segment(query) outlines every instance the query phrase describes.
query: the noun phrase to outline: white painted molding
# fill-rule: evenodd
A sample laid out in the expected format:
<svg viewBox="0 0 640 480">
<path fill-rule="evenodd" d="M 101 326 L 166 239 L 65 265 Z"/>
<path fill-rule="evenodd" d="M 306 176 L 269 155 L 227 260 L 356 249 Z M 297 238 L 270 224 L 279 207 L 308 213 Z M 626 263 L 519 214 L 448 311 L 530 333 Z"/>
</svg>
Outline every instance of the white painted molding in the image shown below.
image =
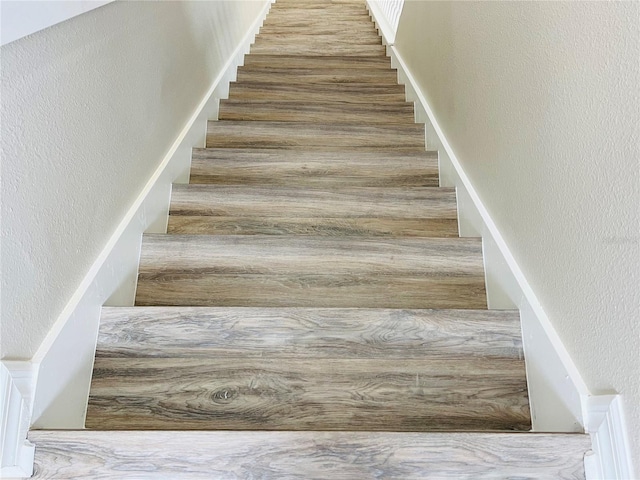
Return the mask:
<svg viewBox="0 0 640 480">
<path fill-rule="evenodd" d="M 588 397 L 586 401 L 587 407 L 587 417 L 586 428 L 592 439 L 593 449 L 593 454 L 585 457 L 585 470 L 587 480 L 629 480 L 637 478 L 634 474 L 629 453 L 629 442 L 626 430 L 621 398 L 619 395 L 601 395 Z"/>
<path fill-rule="evenodd" d="M 188 181 L 192 148 L 205 146 L 207 121 L 217 119 L 219 99 L 228 97 L 229 82 L 235 80 L 237 69 L 242 63 L 271 6 L 271 1 L 266 1 L 263 9 L 227 61 L 165 155 L 160 164 L 129 209 L 58 318 L 32 360 L 37 372 L 31 419 L 32 427 L 39 428 L 83 429 L 84 424 L 100 316 L 101 305 L 121 306 L 132 305 L 135 297 L 135 289 L 142 233 L 165 233 L 167 223 L 172 183 L 184 183 Z"/>
<path fill-rule="evenodd" d="M 29 362 L 2 361 L 0 375 L 1 394 L 0 403 L 1 420 L 0 437 L 0 477 L 4 479 L 15 478 L 26 478 L 32 476 L 34 453 L 34 446 L 26 439 L 30 421 L 30 406 L 29 401 L 33 387 L 33 365 Z"/>
<path fill-rule="evenodd" d="M 394 44 L 398 25 L 400 17 L 404 4 L 404 0 L 367 0 L 367 6 L 372 17 L 373 18 L 385 44 L 390 46 Z"/>
</svg>

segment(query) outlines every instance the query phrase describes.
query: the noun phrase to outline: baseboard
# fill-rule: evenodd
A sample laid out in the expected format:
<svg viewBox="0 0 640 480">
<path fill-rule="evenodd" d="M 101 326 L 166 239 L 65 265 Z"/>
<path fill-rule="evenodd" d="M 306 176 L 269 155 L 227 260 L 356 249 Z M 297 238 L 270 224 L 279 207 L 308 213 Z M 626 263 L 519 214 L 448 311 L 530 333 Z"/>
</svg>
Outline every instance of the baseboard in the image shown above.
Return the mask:
<svg viewBox="0 0 640 480">
<path fill-rule="evenodd" d="M 602 395 L 589 397 L 587 401 L 587 421 L 586 428 L 592 439 L 593 454 L 585 457 L 585 470 L 587 480 L 599 480 L 603 479 L 626 480 L 637 478 L 634 473 L 629 452 L 629 442 L 626 430 L 622 405 L 622 398 L 618 395 Z"/>
<path fill-rule="evenodd" d="M 26 438 L 29 427 L 31 406 L 29 400 L 32 394 L 34 377 L 33 365 L 29 362 L 2 361 L 0 368 L 0 382 L 1 388 L 0 409 L 2 422 L 0 432 L 0 477 L 5 479 L 31 477 L 33 468 L 34 447 Z"/>
<path fill-rule="evenodd" d="M 34 396 L 32 401 L 31 424 L 33 428 L 62 429 L 82 429 L 84 424 L 101 309 L 101 305 L 122 306 L 133 305 L 142 234 L 166 232 L 172 183 L 188 183 L 192 148 L 205 146 L 207 121 L 217 117 L 219 99 L 228 97 L 229 82 L 235 80 L 237 67 L 241 65 L 272 4 L 268 2 L 219 73 L 149 180 L 136 199 L 95 261 L 36 353 L 32 361 L 36 371 Z"/>
</svg>

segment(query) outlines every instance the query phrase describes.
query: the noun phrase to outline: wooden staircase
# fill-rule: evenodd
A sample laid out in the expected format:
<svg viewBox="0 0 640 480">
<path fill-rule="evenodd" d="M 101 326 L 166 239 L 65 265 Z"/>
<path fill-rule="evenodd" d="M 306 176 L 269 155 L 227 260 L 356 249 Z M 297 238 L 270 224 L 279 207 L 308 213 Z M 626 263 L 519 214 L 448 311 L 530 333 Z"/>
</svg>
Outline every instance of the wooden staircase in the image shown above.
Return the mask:
<svg viewBox="0 0 640 480">
<path fill-rule="evenodd" d="M 518 311 L 487 311 L 481 240 L 458 237 L 455 190 L 438 187 L 437 153 L 425 151 L 423 125 L 417 125 L 363 2 L 338 0 L 277 0 L 230 90 L 229 99 L 221 101 L 219 121 L 209 122 L 206 149 L 194 149 L 190 185 L 174 185 L 167 234 L 144 236 L 135 307 L 103 309 L 85 431 L 30 431 L 36 450 L 35 478 L 352 478 L 584 478 L 583 456 L 590 446 L 585 435 L 532 433 Z"/>
</svg>

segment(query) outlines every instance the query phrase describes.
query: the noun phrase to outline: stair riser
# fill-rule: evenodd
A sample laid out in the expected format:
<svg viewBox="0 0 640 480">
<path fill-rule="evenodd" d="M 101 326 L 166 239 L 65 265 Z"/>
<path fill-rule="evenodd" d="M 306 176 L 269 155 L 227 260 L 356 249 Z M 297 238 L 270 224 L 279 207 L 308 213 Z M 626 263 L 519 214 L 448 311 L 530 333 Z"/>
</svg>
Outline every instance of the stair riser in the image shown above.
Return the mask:
<svg viewBox="0 0 640 480">
<path fill-rule="evenodd" d="M 199 359 L 166 358 L 148 359 L 96 359 L 87 415 L 86 428 L 133 429 L 283 430 L 362 430 L 367 431 L 482 430 L 530 429 L 528 404 L 524 403 L 526 388 L 523 362 L 511 359 L 474 359 L 473 363 L 462 361 L 458 363 L 427 357 L 423 359 L 345 359 L 309 358 L 304 356 L 293 359 L 279 358 L 210 358 L 204 363 Z"/>
<path fill-rule="evenodd" d="M 284 34 L 262 33 L 256 38 L 254 45 L 260 45 L 265 46 L 274 45 L 278 46 L 292 43 L 311 46 L 316 45 L 338 46 L 347 41 L 352 48 L 357 48 L 362 45 L 382 45 L 381 38 L 373 31 L 367 33 L 361 32 L 355 32 L 347 30 L 340 33 L 334 34 L 298 34 L 290 33 Z"/>
<path fill-rule="evenodd" d="M 224 101 L 220 103 L 219 120 L 242 120 L 306 122 L 361 123 L 366 124 L 414 124 L 413 104 L 384 105 L 361 105 L 317 104 L 288 102 L 250 101 Z"/>
<path fill-rule="evenodd" d="M 364 106 L 374 109 L 378 107 L 404 103 L 405 99 L 404 89 L 390 86 L 386 88 L 364 84 L 334 84 L 330 86 L 325 86 L 310 84 L 303 84 L 280 86 L 274 84 L 254 82 L 239 83 L 230 84 L 230 97 L 238 101 L 251 101 L 304 102 L 308 104 L 336 103 L 346 108 L 350 106 Z"/>
<path fill-rule="evenodd" d="M 390 59 L 387 57 L 355 57 L 357 56 L 345 57 L 336 56 L 334 57 L 320 58 L 313 56 L 285 55 L 256 55 L 246 55 L 242 69 L 246 71 L 253 69 L 270 69 L 276 67 L 291 69 L 311 69 L 322 70 L 345 69 L 352 70 L 356 69 L 369 70 L 375 70 L 383 72 L 391 70 Z"/>
<path fill-rule="evenodd" d="M 381 148 L 399 152 L 416 151 L 424 150 L 424 125 L 357 126 L 324 124 L 297 124 L 294 129 L 288 122 L 208 122 L 207 147 L 214 148 L 272 148 L 295 149 L 318 148 L 341 150 L 352 148 L 365 151 L 380 151 Z"/>
<path fill-rule="evenodd" d="M 312 43 L 306 44 L 292 44 L 284 41 L 280 43 L 273 42 L 268 44 L 256 43 L 251 46 L 251 53 L 260 54 L 277 54 L 330 56 L 335 55 L 344 56 L 384 56 L 386 52 L 384 45 L 346 45 L 341 43 L 337 44 L 332 43 L 316 44 Z"/>
<path fill-rule="evenodd" d="M 344 69 L 338 69 L 331 71 L 320 71 L 313 69 L 288 69 L 284 68 L 256 69 L 246 69 L 239 67 L 237 75 L 237 82 L 258 82 L 283 85 L 310 84 L 328 84 L 324 89 L 330 91 L 334 84 L 362 84 L 387 86 L 397 88 L 397 75 L 395 71 L 369 70 L 359 70 L 351 71 Z M 323 92 L 319 88 L 318 93 Z"/>
</svg>

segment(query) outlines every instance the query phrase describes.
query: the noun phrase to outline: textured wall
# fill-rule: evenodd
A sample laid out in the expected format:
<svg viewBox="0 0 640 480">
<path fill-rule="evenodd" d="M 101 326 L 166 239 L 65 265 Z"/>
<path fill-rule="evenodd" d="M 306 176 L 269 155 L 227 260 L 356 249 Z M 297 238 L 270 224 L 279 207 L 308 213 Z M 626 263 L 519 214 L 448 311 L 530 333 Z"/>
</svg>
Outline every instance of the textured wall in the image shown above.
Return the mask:
<svg viewBox="0 0 640 480">
<path fill-rule="evenodd" d="M 1 47 L 2 131 L 2 184 L 1 349 L 3 358 L 31 358 L 106 242 L 167 151 L 225 63 L 259 13 L 265 1 L 228 1 L 198 2 L 115 2 Z"/>
<path fill-rule="evenodd" d="M 640 102 L 640 2 L 427 2 L 409 1 L 404 4 L 395 44 L 420 84 L 448 140 L 500 230 L 593 393 L 620 392 L 623 396 L 636 460 L 640 458 Z"/>
</svg>

